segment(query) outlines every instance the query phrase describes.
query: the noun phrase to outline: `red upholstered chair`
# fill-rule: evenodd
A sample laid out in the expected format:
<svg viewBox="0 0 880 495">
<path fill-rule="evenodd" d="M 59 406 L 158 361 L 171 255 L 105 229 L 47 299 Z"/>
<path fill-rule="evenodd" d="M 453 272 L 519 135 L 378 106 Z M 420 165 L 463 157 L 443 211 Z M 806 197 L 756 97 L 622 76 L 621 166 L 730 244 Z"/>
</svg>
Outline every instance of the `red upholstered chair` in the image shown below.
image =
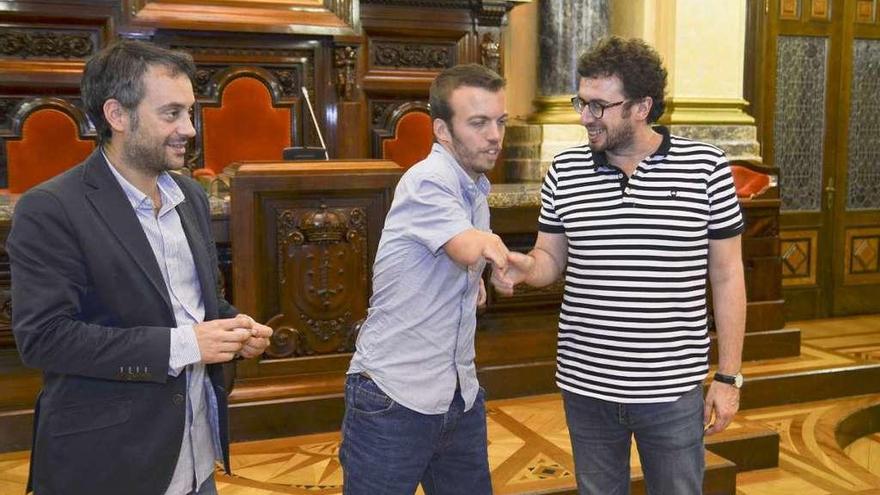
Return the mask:
<svg viewBox="0 0 880 495">
<path fill-rule="evenodd" d="M 384 140 L 382 144 L 382 157 L 395 162 L 403 167 L 408 168 L 426 157 L 430 151 L 433 141 L 432 120 L 428 114 L 417 111 L 412 111 L 400 117 L 396 123 L 394 137 Z"/>
<path fill-rule="evenodd" d="M 6 139 L 7 175 L 7 186 L 10 193 L 22 193 L 34 186 L 66 170 L 84 160 L 94 149 L 96 144 L 93 136 L 88 135 L 84 114 L 67 102 L 56 98 L 45 98 L 30 102 L 22 106 L 14 119 L 13 136 Z"/>
<path fill-rule="evenodd" d="M 233 79 L 221 88 L 219 107 L 202 106 L 202 147 L 204 155 L 204 167 L 216 173 L 220 172 L 232 162 L 246 160 L 277 160 L 281 158 L 282 149 L 291 145 L 291 107 L 277 107 L 273 105 L 273 99 L 269 87 L 257 77 L 241 76 Z"/>
</svg>

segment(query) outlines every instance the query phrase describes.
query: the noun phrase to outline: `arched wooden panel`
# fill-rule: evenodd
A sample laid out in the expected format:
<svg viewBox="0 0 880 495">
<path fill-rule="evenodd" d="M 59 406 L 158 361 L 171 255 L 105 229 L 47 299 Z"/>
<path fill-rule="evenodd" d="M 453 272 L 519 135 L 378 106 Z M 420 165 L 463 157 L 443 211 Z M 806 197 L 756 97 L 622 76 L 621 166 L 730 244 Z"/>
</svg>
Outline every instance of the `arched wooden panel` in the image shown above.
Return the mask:
<svg viewBox="0 0 880 495">
<path fill-rule="evenodd" d="M 406 169 L 425 158 L 430 151 L 433 141 L 432 121 L 428 114 L 417 111 L 412 111 L 400 117 L 396 124 L 394 137 L 384 140 L 382 144 L 382 157 L 395 162 Z"/>
<path fill-rule="evenodd" d="M 81 137 L 78 124 L 72 116 L 59 108 L 45 107 L 30 111 L 21 124 L 20 138 L 12 138 L 6 141 L 8 184 L 9 193 L 22 193 L 34 186 L 66 170 L 82 161 L 94 150 L 95 142 L 91 139 Z"/>
<path fill-rule="evenodd" d="M 202 107 L 203 133 L 202 142 L 205 168 L 218 173 L 232 162 L 244 160 L 277 160 L 281 158 L 282 149 L 291 145 L 291 109 L 274 107 L 271 93 L 268 87 L 259 79 L 245 76 L 236 78 L 227 84 L 220 94 L 220 107 Z"/>
</svg>

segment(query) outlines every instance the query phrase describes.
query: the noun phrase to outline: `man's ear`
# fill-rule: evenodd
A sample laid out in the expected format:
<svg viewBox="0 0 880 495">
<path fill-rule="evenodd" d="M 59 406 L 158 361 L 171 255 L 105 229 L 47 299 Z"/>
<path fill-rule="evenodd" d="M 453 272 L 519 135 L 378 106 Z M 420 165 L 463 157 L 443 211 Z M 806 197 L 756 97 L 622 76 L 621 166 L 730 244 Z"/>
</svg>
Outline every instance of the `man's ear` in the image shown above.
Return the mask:
<svg viewBox="0 0 880 495">
<path fill-rule="evenodd" d="M 653 106 L 653 98 L 649 96 L 645 96 L 636 106 L 637 116 L 638 120 L 647 120 Z"/>
<path fill-rule="evenodd" d="M 116 132 L 122 132 L 128 129 L 130 121 L 128 110 L 124 108 L 118 100 L 112 98 L 105 101 L 103 105 L 103 111 L 105 119 L 112 130 Z"/>
<path fill-rule="evenodd" d="M 437 118 L 433 120 L 432 124 L 433 126 L 433 132 L 436 140 L 441 143 L 446 143 L 451 142 L 451 133 L 449 129 L 448 124 L 442 119 Z"/>
</svg>

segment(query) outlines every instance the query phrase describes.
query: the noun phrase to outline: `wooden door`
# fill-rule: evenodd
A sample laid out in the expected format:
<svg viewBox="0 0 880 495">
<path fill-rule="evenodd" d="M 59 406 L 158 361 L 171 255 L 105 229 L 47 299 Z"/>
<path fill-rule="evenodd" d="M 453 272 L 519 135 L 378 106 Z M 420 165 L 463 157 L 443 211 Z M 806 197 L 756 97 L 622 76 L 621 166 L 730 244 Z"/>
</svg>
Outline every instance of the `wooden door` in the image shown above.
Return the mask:
<svg viewBox="0 0 880 495">
<path fill-rule="evenodd" d="M 880 157 L 880 99 L 880 16 L 877 0 L 767 0 L 750 5 L 764 10 L 759 29 L 757 49 L 761 66 L 755 79 L 764 160 L 780 168 L 782 271 L 787 320 L 880 311 Z"/>
</svg>

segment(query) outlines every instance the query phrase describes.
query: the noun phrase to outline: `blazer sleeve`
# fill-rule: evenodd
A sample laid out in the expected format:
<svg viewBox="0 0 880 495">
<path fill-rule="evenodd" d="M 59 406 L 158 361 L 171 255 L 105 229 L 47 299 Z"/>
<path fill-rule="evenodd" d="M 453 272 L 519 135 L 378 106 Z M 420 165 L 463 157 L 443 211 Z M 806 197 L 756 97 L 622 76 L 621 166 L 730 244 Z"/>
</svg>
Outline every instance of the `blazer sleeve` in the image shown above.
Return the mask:
<svg viewBox="0 0 880 495">
<path fill-rule="evenodd" d="M 147 326 L 120 328 L 90 323 L 83 315 L 95 311 L 89 299 L 91 283 L 89 269 L 74 227 L 62 202 L 52 192 L 34 188 L 23 196 L 16 205 L 7 244 L 12 282 L 12 325 L 17 347 L 25 365 L 54 373 L 76 375 L 112 380 L 166 382 L 170 340 L 168 327 Z"/>
</svg>

